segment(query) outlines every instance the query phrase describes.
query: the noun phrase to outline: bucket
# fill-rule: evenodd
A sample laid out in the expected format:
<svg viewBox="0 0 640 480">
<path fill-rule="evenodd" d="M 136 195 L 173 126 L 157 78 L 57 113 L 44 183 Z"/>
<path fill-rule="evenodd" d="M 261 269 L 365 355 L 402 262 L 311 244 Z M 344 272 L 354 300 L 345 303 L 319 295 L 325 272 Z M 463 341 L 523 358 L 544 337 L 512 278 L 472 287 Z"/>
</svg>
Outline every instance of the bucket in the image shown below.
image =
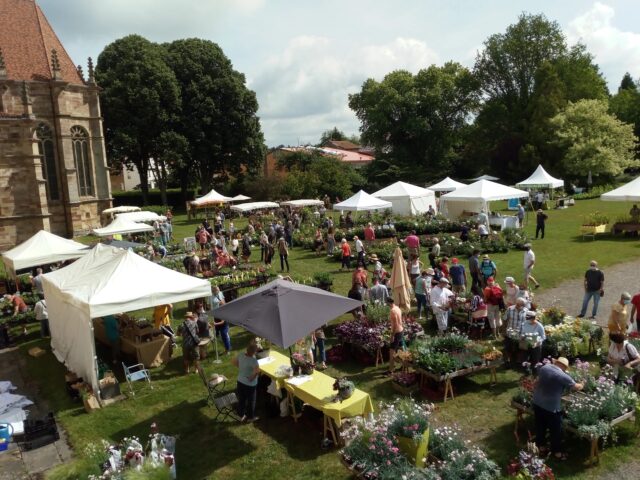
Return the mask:
<svg viewBox="0 0 640 480">
<path fill-rule="evenodd" d="M 0 424 L 0 451 L 4 451 L 7 450 L 13 434 L 14 430 L 11 424 Z"/>
</svg>

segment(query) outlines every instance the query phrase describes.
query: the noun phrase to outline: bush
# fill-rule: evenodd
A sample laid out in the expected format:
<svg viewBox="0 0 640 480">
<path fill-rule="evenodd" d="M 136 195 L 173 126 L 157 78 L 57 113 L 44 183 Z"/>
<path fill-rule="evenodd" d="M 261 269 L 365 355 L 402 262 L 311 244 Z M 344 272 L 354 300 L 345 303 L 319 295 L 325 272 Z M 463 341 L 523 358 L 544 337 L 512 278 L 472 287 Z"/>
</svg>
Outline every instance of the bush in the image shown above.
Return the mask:
<svg viewBox="0 0 640 480">
<path fill-rule="evenodd" d="M 138 190 L 133 191 L 119 192 L 112 192 L 113 202 L 113 206 L 143 206 L 142 192 Z M 167 189 L 167 201 L 170 206 L 177 209 L 182 210 L 184 209 L 184 203 L 180 189 Z M 162 203 L 161 198 L 160 191 L 155 189 L 148 192 L 148 202 L 154 205 L 158 205 Z M 187 190 L 187 200 L 196 198 L 197 194 L 196 190 Z"/>
<path fill-rule="evenodd" d="M 583 200 L 597 198 L 603 194 L 616 188 L 619 185 L 611 184 L 604 185 L 598 186 L 592 188 L 587 192 L 584 193 L 574 194 L 573 197 L 576 200 Z"/>
</svg>

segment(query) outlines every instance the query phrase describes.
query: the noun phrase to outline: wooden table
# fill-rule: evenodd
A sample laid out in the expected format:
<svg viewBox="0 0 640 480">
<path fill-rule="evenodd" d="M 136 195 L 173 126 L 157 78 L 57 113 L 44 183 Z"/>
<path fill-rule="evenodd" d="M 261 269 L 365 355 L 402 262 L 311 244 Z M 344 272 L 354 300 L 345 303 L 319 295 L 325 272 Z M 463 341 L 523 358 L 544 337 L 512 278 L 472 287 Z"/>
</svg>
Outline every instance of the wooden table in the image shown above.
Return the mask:
<svg viewBox="0 0 640 480">
<path fill-rule="evenodd" d="M 128 338 L 120 337 L 121 347 L 121 351 L 126 354 L 135 357 L 138 363 L 142 363 L 147 368 L 156 367 L 167 363 L 170 359 L 170 339 L 164 335 L 160 335 L 147 342 L 136 342 Z M 94 319 L 94 337 L 103 344 L 110 347 L 111 345 L 107 338 L 104 326 L 101 319 Z"/>
<path fill-rule="evenodd" d="M 443 375 L 437 375 L 429 371 L 417 367 L 415 368 L 416 372 L 420 374 L 420 387 L 424 387 L 425 379 L 427 378 L 439 383 L 445 382 L 445 389 L 443 401 L 446 402 L 449 398 L 454 399 L 454 393 L 452 385 L 452 379 L 454 378 L 466 376 L 485 370 L 490 370 L 490 380 L 493 387 L 497 382 L 497 376 L 496 369 L 502 365 L 502 361 L 490 363 L 459 370 Z"/>
<path fill-rule="evenodd" d="M 369 394 L 356 388 L 350 398 L 342 401 L 336 401 L 336 392 L 332 389 L 335 379 L 319 371 L 315 371 L 309 377 L 294 377 L 290 379 L 284 379 L 275 375 L 278 368 L 283 365 L 290 365 L 289 358 L 278 352 L 271 350 L 269 357 L 259 360 L 260 372 L 275 380 L 278 388 L 285 388 L 294 421 L 300 416 L 295 409 L 294 397 L 298 399 L 304 403 L 322 412 L 324 417 L 323 433 L 326 438 L 330 433 L 335 445 L 339 444 L 338 432 L 344 419 L 356 416 L 363 416 L 373 413 L 373 404 Z"/>
</svg>

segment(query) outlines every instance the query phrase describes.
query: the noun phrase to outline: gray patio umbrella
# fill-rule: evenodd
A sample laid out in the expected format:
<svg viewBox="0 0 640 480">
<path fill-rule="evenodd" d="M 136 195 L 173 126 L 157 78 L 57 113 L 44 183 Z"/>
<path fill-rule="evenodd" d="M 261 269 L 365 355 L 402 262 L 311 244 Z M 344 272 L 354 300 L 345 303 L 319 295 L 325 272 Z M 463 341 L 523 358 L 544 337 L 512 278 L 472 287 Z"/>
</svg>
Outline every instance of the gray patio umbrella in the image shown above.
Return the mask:
<svg viewBox="0 0 640 480">
<path fill-rule="evenodd" d="M 289 347 L 299 340 L 337 317 L 362 305 L 362 302 L 351 299 L 316 288 L 278 279 L 216 309 L 214 313 L 215 318 L 240 326 L 260 337 L 264 338 L 283 348 Z"/>
</svg>

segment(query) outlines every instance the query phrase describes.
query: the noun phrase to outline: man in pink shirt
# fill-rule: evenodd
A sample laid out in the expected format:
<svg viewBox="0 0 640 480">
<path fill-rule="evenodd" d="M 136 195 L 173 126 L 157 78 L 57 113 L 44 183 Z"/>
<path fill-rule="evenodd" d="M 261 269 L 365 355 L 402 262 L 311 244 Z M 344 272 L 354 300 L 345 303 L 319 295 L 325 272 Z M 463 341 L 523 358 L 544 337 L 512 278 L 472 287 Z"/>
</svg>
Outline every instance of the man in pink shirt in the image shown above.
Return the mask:
<svg viewBox="0 0 640 480">
<path fill-rule="evenodd" d="M 373 227 L 372 228 L 372 223 L 368 223 L 367 227 L 365 227 L 364 231 L 364 235 L 365 243 L 367 247 L 370 247 L 373 241 L 376 237 L 375 236 L 375 231 Z"/>
<path fill-rule="evenodd" d="M 388 373 L 390 374 L 394 371 L 395 363 L 395 355 L 398 349 L 403 348 L 403 332 L 402 311 L 395 303 L 393 298 L 391 295 L 387 298 L 387 302 L 390 306 L 390 317 L 391 337 L 390 352 L 389 369 Z"/>
<path fill-rule="evenodd" d="M 419 238 L 416 234 L 415 229 L 403 240 L 408 249 L 409 256 L 414 255 L 419 257 L 419 250 L 420 242 Z"/>
</svg>

